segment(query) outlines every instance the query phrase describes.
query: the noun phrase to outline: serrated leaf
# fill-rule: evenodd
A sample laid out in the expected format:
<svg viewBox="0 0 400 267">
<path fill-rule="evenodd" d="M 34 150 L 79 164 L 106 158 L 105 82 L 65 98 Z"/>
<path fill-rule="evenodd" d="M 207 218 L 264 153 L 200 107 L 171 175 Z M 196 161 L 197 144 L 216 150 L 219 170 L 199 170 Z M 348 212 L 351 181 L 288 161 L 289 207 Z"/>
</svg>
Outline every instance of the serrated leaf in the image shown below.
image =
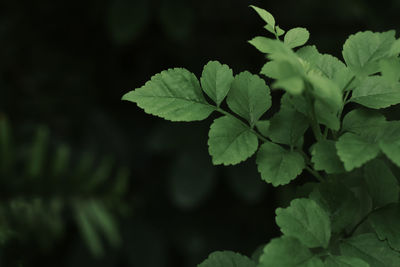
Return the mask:
<svg viewBox="0 0 400 267">
<path fill-rule="evenodd" d="M 275 143 L 285 144 L 295 146 L 299 140 L 305 133 L 309 126 L 308 119 L 302 114 L 291 108 L 286 107 L 282 107 L 270 120 L 270 125 L 267 136 Z"/>
<path fill-rule="evenodd" d="M 379 140 L 379 146 L 385 155 L 394 163 L 398 166 L 400 167 L 400 122 L 398 121 L 391 121 L 391 122 L 387 124 L 384 130 L 384 133 L 381 140 Z"/>
<path fill-rule="evenodd" d="M 258 170 L 261 174 L 262 179 L 275 186 L 283 185 L 287 184 L 294 179 L 301 173 L 305 166 L 304 157 L 303 159 L 302 155 L 295 151 L 288 151 L 278 145 L 269 142 L 265 142 L 260 148 L 258 152 L 256 161 Z"/>
<path fill-rule="evenodd" d="M 206 260 L 205 260 L 200 264 L 196 266 L 201 267 L 239 267 L 237 266 L 244 267 L 256 267 L 256 263 L 249 258 L 238 253 L 237 253 L 230 251 L 218 251 L 211 253 Z"/>
<path fill-rule="evenodd" d="M 376 143 L 372 143 L 360 136 L 356 135 L 352 133 L 344 133 L 339 139 L 336 143 L 336 147 L 338 156 L 344 164 L 346 171 L 350 171 L 356 168 L 361 166 L 370 160 L 376 157 L 380 151 L 379 147 Z"/>
<path fill-rule="evenodd" d="M 284 78 L 286 79 L 281 79 L 273 83 L 272 86 L 275 89 L 283 89 L 293 95 L 298 95 L 302 93 L 304 89 L 304 84 L 303 79 L 299 76 L 292 76 L 294 77 Z"/>
<path fill-rule="evenodd" d="M 324 104 L 328 107 L 333 111 L 336 111 L 342 107 L 342 94 L 341 90 L 334 82 L 327 78 L 315 72 L 309 72 L 307 75 L 308 80 L 313 86 L 313 90 L 312 92 L 315 97 L 324 102 Z"/>
<path fill-rule="evenodd" d="M 214 121 L 210 127 L 208 143 L 209 148 L 209 152 L 212 157 L 213 164 L 233 165 L 245 160 L 256 152 L 258 145 L 258 141 L 257 137 L 248 127 L 238 120 L 227 116 L 224 116 L 214 120 Z"/>
<path fill-rule="evenodd" d="M 205 119 L 213 112 L 214 108 L 207 103 L 203 95 L 198 81 L 194 74 L 183 68 L 176 68 L 167 70 L 155 75 L 142 87 L 127 93 L 121 99 L 136 103 L 140 107 L 147 113 L 172 121 L 196 121 Z"/>
<path fill-rule="evenodd" d="M 359 210 L 360 204 L 358 200 L 352 191 L 351 191 L 343 184 L 337 179 L 328 178 L 322 183 L 318 184 L 310 194 L 310 198 L 317 202 L 325 211 L 329 213 L 331 224 L 332 232 L 336 233 L 340 233 L 344 229 L 355 222 L 354 214 Z"/>
<path fill-rule="evenodd" d="M 228 94 L 227 99 L 227 103 L 230 109 L 237 114 L 248 121 L 252 127 L 262 115 L 270 108 L 272 103 L 271 100 L 270 90 L 263 79 L 246 71 L 235 76 L 234 80 L 232 83 L 231 89 Z"/>
<path fill-rule="evenodd" d="M 310 35 L 307 29 L 299 27 L 295 28 L 294 28 L 288 31 L 284 37 L 284 43 L 290 47 L 291 48 L 293 48 L 304 45 L 308 40 Z"/>
<path fill-rule="evenodd" d="M 363 260 L 368 263 L 372 267 L 395 267 L 399 266 L 400 260 L 400 253 L 393 251 L 388 245 L 385 241 L 381 241 L 377 238 L 375 234 L 371 233 L 361 234 L 362 235 L 355 236 L 343 241 L 340 245 L 340 250 L 342 255 L 346 256 L 359 258 Z"/>
<path fill-rule="evenodd" d="M 272 14 L 265 10 L 261 8 L 251 5 L 249 6 L 254 9 L 258 14 L 265 22 L 273 27 L 275 26 L 275 20 Z"/>
<path fill-rule="evenodd" d="M 293 108 L 304 115 L 307 116 L 311 113 L 311 108 L 308 104 L 307 100 L 306 99 L 303 95 L 291 95 L 290 93 L 286 93 L 282 96 L 281 101 L 281 106 L 287 106 Z"/>
<path fill-rule="evenodd" d="M 311 152 L 312 158 L 311 156 L 311 161 L 314 165 L 314 169 L 320 171 L 324 171 L 329 174 L 336 173 L 341 173 L 345 171 L 343 164 L 338 156 L 336 151 L 335 142 L 331 140 L 321 140 L 316 143 L 312 148 Z"/>
<path fill-rule="evenodd" d="M 284 235 L 296 238 L 303 244 L 309 248 L 322 247 L 326 248 L 329 243 L 331 235 L 331 226 L 328 213 L 319 206 L 314 200 L 304 198 L 292 200 L 289 207 L 284 209 L 280 208 L 276 209 L 276 222 Z"/>
<path fill-rule="evenodd" d="M 202 73 L 201 82 L 202 88 L 205 93 L 219 106 L 230 90 L 231 84 L 234 78 L 232 70 L 225 64 L 223 65 L 217 61 L 210 61 L 205 65 Z"/>
<path fill-rule="evenodd" d="M 395 40 L 395 32 L 391 31 L 379 33 L 374 33 L 370 31 L 364 31 L 349 36 L 343 47 L 343 57 L 347 65 L 355 74 L 364 76 L 375 73 L 378 69 L 378 65 L 377 61 L 383 58 L 391 56 L 391 48 Z"/>
<path fill-rule="evenodd" d="M 268 135 L 268 131 L 270 126 L 270 121 L 268 120 L 261 120 L 257 121 L 256 125 L 255 125 L 257 129 L 263 136 L 267 136 Z"/>
<path fill-rule="evenodd" d="M 325 267 L 370 267 L 370 265 L 364 261 L 358 258 L 354 257 L 343 256 L 329 255 L 325 260 Z"/>
<path fill-rule="evenodd" d="M 388 206 L 374 212 L 370 215 L 369 220 L 371 225 L 377 234 L 380 240 L 387 240 L 390 247 L 400 252 L 400 223 L 399 225 L 400 217 L 400 208 L 399 204 L 393 204 Z"/>
<path fill-rule="evenodd" d="M 337 131 L 340 129 L 340 120 L 337 115 L 337 110 L 333 109 L 325 104 L 324 102 L 318 99 L 314 101 L 314 111 L 315 109 L 316 118 L 318 123 L 326 126 L 330 129 Z"/>
<path fill-rule="evenodd" d="M 398 71 L 400 68 L 400 62 L 399 58 L 391 58 L 389 59 L 383 59 L 379 61 L 379 67 L 382 74 L 383 79 L 389 83 L 395 83 L 399 81 L 400 77 L 400 72 Z"/>
<path fill-rule="evenodd" d="M 308 248 L 303 245 L 300 241 L 295 238 L 290 237 L 286 236 L 281 236 L 283 237 L 273 239 L 264 247 L 264 251 L 260 258 L 260 262 L 259 267 L 275 267 L 279 266 L 292 267 L 323 267 L 322 262 L 316 256 L 312 254 Z"/>
<path fill-rule="evenodd" d="M 396 83 L 388 83 L 383 77 L 379 76 L 371 76 L 363 79 L 357 87 L 353 91 L 350 101 L 355 102 L 367 107 L 375 109 L 379 109 L 388 107 L 392 105 L 400 104 L 400 84 Z"/>
</svg>

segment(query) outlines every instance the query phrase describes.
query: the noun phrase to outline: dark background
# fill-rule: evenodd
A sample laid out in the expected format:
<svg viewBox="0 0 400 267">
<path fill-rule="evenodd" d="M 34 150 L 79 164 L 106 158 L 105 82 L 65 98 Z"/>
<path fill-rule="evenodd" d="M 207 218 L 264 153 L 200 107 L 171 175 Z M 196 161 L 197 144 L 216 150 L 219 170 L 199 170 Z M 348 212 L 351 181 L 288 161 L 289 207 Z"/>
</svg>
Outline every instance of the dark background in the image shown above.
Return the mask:
<svg viewBox="0 0 400 267">
<path fill-rule="evenodd" d="M 5 266 L 115 266 L 165 267 L 196 266 L 213 250 L 232 250 L 251 255 L 257 247 L 280 234 L 274 224 L 274 209 L 279 205 L 284 205 L 293 189 L 286 187 L 276 189 L 262 182 L 257 173 L 254 158 L 237 167 L 212 166 L 207 150 L 207 132 L 212 119 L 194 123 L 172 123 L 146 114 L 133 103 L 119 101 L 123 94 L 141 86 L 154 74 L 171 67 L 185 67 L 200 77 L 203 66 L 210 60 L 217 60 L 230 66 L 236 74 L 246 69 L 257 74 L 265 61 L 263 56 L 246 42 L 255 36 L 269 34 L 263 29 L 264 23 L 248 5 L 253 4 L 272 12 L 281 28 L 286 30 L 298 26 L 305 27 L 312 33 L 308 44 L 316 44 L 320 51 L 340 57 L 342 46 L 348 35 L 363 30 L 382 31 L 399 28 L 400 1 L 381 1 L 344 0 L 332 1 L 308 0 L 287 1 L 169 0 L 62 0 L 58 1 L 42 0 L 38 1 L 0 1 L 0 113 L 10 121 L 17 145 L 23 148 L 32 138 L 34 130 L 41 125 L 49 128 L 52 144 L 67 143 L 76 155 L 89 150 L 98 155 L 111 155 L 119 166 L 126 166 L 131 170 L 128 191 L 122 199 L 129 208 L 123 215 L 116 215 L 123 243 L 117 248 L 108 247 L 102 258 L 94 258 L 80 237 L 74 224 L 66 219 L 67 226 L 64 234 L 52 241 L 52 245 L 44 248 L 35 245 L 35 240 L 5 243 L 1 248 L 0 261 Z M 299 183 L 312 178 L 302 177 Z"/>
</svg>

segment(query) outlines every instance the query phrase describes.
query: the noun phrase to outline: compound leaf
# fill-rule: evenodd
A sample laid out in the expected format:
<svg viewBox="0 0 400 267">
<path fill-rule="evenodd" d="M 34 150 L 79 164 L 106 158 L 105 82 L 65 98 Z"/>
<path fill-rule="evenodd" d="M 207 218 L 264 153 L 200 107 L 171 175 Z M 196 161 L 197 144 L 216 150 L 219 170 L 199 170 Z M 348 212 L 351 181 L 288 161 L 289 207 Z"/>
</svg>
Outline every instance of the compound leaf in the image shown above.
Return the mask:
<svg viewBox="0 0 400 267">
<path fill-rule="evenodd" d="M 396 83 L 388 83 L 384 77 L 380 76 L 371 76 L 361 80 L 360 84 L 353 90 L 352 96 L 350 100 L 353 102 L 355 102 L 367 107 L 375 109 L 386 108 L 392 105 L 399 104 L 400 102 L 400 84 Z"/>
<path fill-rule="evenodd" d="M 391 56 L 391 48 L 395 40 L 395 31 L 390 31 L 379 33 L 374 33 L 370 31 L 364 31 L 349 36 L 344 45 L 342 53 L 347 66 L 357 75 L 368 75 L 377 72 L 379 68 L 378 64 L 378 60 Z"/>
<path fill-rule="evenodd" d="M 361 166 L 365 163 L 377 156 L 380 150 L 378 145 L 376 143 L 372 143 L 360 136 L 356 135 L 352 133 L 344 133 L 339 139 L 336 144 L 337 153 L 339 157 L 344 164 L 346 171 L 350 171 L 356 168 Z"/>
<path fill-rule="evenodd" d="M 258 152 L 256 161 L 258 170 L 261 174 L 262 179 L 275 186 L 283 185 L 287 184 L 294 179 L 301 173 L 305 166 L 304 159 L 301 154 L 295 151 L 288 151 L 283 148 L 279 145 L 269 142 L 265 142 L 260 148 Z"/>
<path fill-rule="evenodd" d="M 172 121 L 196 121 L 205 119 L 213 112 L 214 108 L 207 103 L 203 95 L 198 81 L 194 74 L 183 68 L 176 68 L 167 70 L 155 75 L 142 87 L 123 95 L 122 100 L 134 102 L 147 113 Z"/>
<path fill-rule="evenodd" d="M 246 71 L 235 76 L 233 83 L 227 97 L 227 103 L 230 109 L 237 114 L 248 121 L 252 127 L 262 115 L 270 108 L 272 103 L 271 100 L 270 90 L 263 79 Z"/>
<path fill-rule="evenodd" d="M 335 142 L 331 140 L 321 140 L 316 143 L 312 148 L 311 152 L 312 158 L 311 156 L 311 161 L 314 165 L 314 169 L 320 171 L 324 171 L 329 174 L 336 173 L 341 173 L 345 171 L 343 164 L 338 156 L 336 151 Z"/>
<path fill-rule="evenodd" d="M 366 164 L 364 167 L 364 175 L 367 188 L 372 198 L 375 207 L 380 207 L 386 205 L 390 203 L 394 203 L 398 202 L 399 198 L 399 186 L 398 181 L 384 161 L 378 159 L 374 159 Z"/>
<path fill-rule="evenodd" d="M 289 207 L 276 209 L 276 222 L 284 235 L 297 238 L 303 244 L 309 248 L 322 247 L 326 248 L 329 243 L 331 235 L 331 226 L 328 213 L 319 206 L 314 200 L 304 198 L 292 200 Z"/>
<path fill-rule="evenodd" d="M 400 223 L 399 225 L 400 217 L 400 208 L 399 204 L 393 204 L 376 211 L 370 215 L 369 220 L 371 225 L 377 234 L 380 240 L 387 240 L 390 247 L 400 252 Z"/>
<path fill-rule="evenodd" d="M 285 236 L 281 236 L 283 237 L 272 239 L 264 248 L 263 253 L 260 258 L 260 262 L 259 267 L 274 267 L 278 266 L 293 267 L 321 267 L 323 266 L 322 262 L 311 253 L 309 249 L 302 244 L 298 239 L 291 237 Z"/>
<path fill-rule="evenodd" d="M 256 267 L 256 263 L 249 258 L 238 253 L 237 253 L 230 251 L 218 251 L 211 253 L 206 260 L 205 260 L 200 264 L 196 266 L 201 267 L 238 267 L 236 266 L 245 267 Z"/>
<path fill-rule="evenodd" d="M 389 247 L 386 241 L 380 241 L 374 233 L 367 233 L 356 236 L 350 238 L 344 241 L 340 245 L 340 249 L 341 253 L 345 256 L 360 258 L 366 262 L 372 267 L 394 267 L 399 266 L 400 260 L 400 253 L 396 252 Z"/>
<path fill-rule="evenodd" d="M 231 117 L 224 116 L 214 120 L 210 128 L 208 144 L 209 148 L 209 152 L 212 157 L 213 164 L 223 164 L 225 165 L 236 164 L 250 157 L 257 150 L 258 144 L 257 136 L 243 123 L 239 120 Z"/>
<path fill-rule="evenodd" d="M 307 29 L 299 27 L 295 28 L 294 28 L 288 31 L 284 37 L 284 43 L 290 47 L 291 48 L 293 48 L 304 45 L 308 40 L 310 35 Z"/>
<path fill-rule="evenodd" d="M 225 64 L 223 65 L 217 61 L 210 61 L 205 65 L 202 73 L 201 82 L 202 88 L 205 93 L 219 106 L 230 90 L 231 84 L 234 78 L 232 70 Z"/>
<path fill-rule="evenodd" d="M 370 265 L 364 261 L 358 258 L 345 256 L 341 256 L 329 255 L 325 260 L 325 267 L 370 267 Z"/>
</svg>

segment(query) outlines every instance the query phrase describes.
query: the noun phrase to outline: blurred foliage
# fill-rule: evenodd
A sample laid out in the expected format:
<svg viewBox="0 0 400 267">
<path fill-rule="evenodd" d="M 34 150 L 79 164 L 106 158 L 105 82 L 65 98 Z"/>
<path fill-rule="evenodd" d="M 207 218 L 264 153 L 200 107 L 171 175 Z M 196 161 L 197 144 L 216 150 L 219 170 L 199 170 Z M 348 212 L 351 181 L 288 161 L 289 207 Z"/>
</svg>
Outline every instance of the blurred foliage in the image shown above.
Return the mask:
<svg viewBox="0 0 400 267">
<path fill-rule="evenodd" d="M 293 188 L 289 186 L 273 190 L 259 180 L 252 163 L 230 168 L 212 167 L 206 148 L 208 122 L 193 125 L 164 123 L 119 100 L 122 94 L 140 86 L 154 74 L 171 67 L 185 67 L 200 75 L 203 64 L 213 59 L 226 63 L 239 72 L 245 69 L 258 73 L 265 60 L 245 40 L 264 33 L 261 22 L 247 6 L 254 4 L 269 10 L 280 19 L 281 27 L 305 26 L 312 33 L 310 43 L 318 44 L 321 51 L 341 57 L 341 47 L 347 35 L 362 30 L 380 31 L 400 28 L 398 17 L 400 2 L 396 0 L 369 1 L 353 0 L 326 1 L 308 0 L 256 1 L 116 0 L 0 1 L 0 111 L 7 115 L 14 133 L 1 132 L 2 141 L 8 133 L 13 143 L 2 142 L 0 153 L 12 153 L 13 157 L 1 157 L 0 166 L 13 166 L 12 179 L 0 174 L 2 212 L 19 212 L 20 220 L 11 222 L 15 215 L 5 217 L 9 231 L 2 230 L 0 240 L 7 241 L 0 254 L 4 266 L 18 266 L 19 260 L 27 266 L 117 266 L 166 267 L 195 266 L 214 250 L 235 250 L 251 256 L 258 245 L 279 234 L 272 218 L 275 211 L 270 207 L 286 205 Z M 116 242 L 108 226 L 96 224 L 96 205 L 100 205 L 118 226 L 121 239 L 120 246 L 114 249 L 108 244 Z M 119 184 L 121 192 L 112 197 L 113 185 L 118 179 L 115 166 L 130 166 L 129 185 Z M 102 258 L 97 258 L 87 249 L 89 242 L 81 242 L 100 239 L 105 252 Z M 32 159 L 33 148 L 44 151 L 43 158 Z M 398 117 L 399 110 L 391 107 L 388 118 Z M 36 222 L 27 224 L 29 213 L 42 215 L 29 217 Z M 93 226 L 92 230 L 86 230 L 87 222 Z M 95 176 L 110 171 L 104 178 Z M 87 235 L 79 234 L 84 228 Z M 98 179 L 99 184 L 90 184 Z"/>
</svg>

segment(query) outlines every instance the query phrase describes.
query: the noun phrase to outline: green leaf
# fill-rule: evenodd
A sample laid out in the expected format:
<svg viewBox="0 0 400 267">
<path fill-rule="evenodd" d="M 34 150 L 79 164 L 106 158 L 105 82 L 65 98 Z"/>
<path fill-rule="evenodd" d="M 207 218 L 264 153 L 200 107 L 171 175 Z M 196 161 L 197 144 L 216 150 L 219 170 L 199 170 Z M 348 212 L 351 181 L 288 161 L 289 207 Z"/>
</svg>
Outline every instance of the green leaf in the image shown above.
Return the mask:
<svg viewBox="0 0 400 267">
<path fill-rule="evenodd" d="M 341 173 L 345 171 L 343 164 L 338 156 L 336 151 L 335 142 L 331 140 L 321 140 L 315 144 L 312 148 L 311 153 L 312 156 L 311 161 L 314 165 L 314 169 L 318 171 L 324 171 L 329 174 L 336 173 Z"/>
<path fill-rule="evenodd" d="M 291 62 L 294 66 L 301 67 L 300 62 L 297 56 L 296 55 L 289 47 L 279 40 L 271 39 L 264 37 L 258 36 L 249 41 L 250 44 L 257 48 L 260 52 L 269 54 L 268 58 L 275 60 L 281 60 Z"/>
<path fill-rule="evenodd" d="M 391 121 L 391 122 L 387 124 L 385 129 L 384 130 L 384 134 L 382 138 L 379 142 L 379 146 L 385 155 L 394 163 L 398 166 L 400 167 L 400 122 L 398 121 Z"/>
<path fill-rule="evenodd" d="M 294 146 L 298 143 L 299 139 L 304 135 L 309 126 L 307 117 L 292 108 L 282 107 L 270 120 L 270 125 L 267 136 L 275 143 L 285 144 L 289 145 Z"/>
<path fill-rule="evenodd" d="M 261 174 L 262 179 L 275 186 L 283 185 L 287 184 L 294 179 L 301 173 L 305 166 L 304 159 L 301 154 L 295 151 L 288 151 L 284 149 L 279 145 L 273 144 L 275 143 L 265 142 L 260 148 L 258 152 L 256 161 L 258 170 Z"/>
<path fill-rule="evenodd" d="M 310 72 L 306 75 L 309 81 L 313 86 L 312 94 L 318 99 L 324 102 L 324 104 L 328 107 L 333 111 L 337 111 L 341 108 L 343 103 L 342 98 L 342 94 L 341 90 L 334 82 L 327 78 L 321 75 L 316 72 Z"/>
<path fill-rule="evenodd" d="M 400 68 L 400 62 L 399 58 L 389 58 L 391 59 L 386 59 L 380 60 L 379 65 L 382 75 L 385 80 L 390 83 L 395 83 L 399 81 L 400 77 L 400 72 L 398 71 Z"/>
<path fill-rule="evenodd" d="M 227 103 L 230 109 L 237 114 L 248 121 L 252 127 L 263 114 L 270 108 L 272 103 L 271 100 L 270 90 L 263 79 L 246 71 L 235 76 L 233 83 L 227 97 Z"/>
<path fill-rule="evenodd" d="M 360 258 L 366 262 L 372 267 L 395 267 L 399 266 L 400 260 L 400 253 L 393 251 L 388 245 L 385 241 L 381 241 L 377 238 L 375 234 L 371 233 L 367 233 L 361 235 L 355 236 L 343 241 L 340 245 L 340 249 L 341 253 L 345 256 Z"/>
<path fill-rule="evenodd" d="M 298 95 L 302 93 L 304 89 L 304 84 L 303 79 L 299 76 L 292 76 L 294 77 L 284 78 L 286 79 L 281 79 L 273 83 L 272 86 L 275 89 L 280 88 L 278 89 L 283 89 L 293 95 Z"/>
<path fill-rule="evenodd" d="M 293 48 L 304 45 L 308 40 L 310 35 L 307 29 L 299 27 L 291 29 L 287 32 L 284 38 L 284 43 L 290 47 L 291 48 Z"/>
<path fill-rule="evenodd" d="M 267 24 L 271 25 L 271 27 L 275 27 L 275 20 L 272 14 L 265 10 L 252 5 L 250 5 L 258 14 Z"/>
<path fill-rule="evenodd" d="M 314 101 L 314 108 L 316 116 L 318 123 L 326 126 L 330 129 L 337 131 L 340 129 L 340 120 L 337 115 L 337 110 L 332 108 L 327 105 L 322 101 L 318 99 Z"/>
<path fill-rule="evenodd" d="M 391 56 L 391 48 L 395 40 L 395 31 L 391 31 L 380 33 L 374 33 L 370 31 L 366 31 L 364 32 L 359 32 L 353 35 L 350 35 L 343 47 L 343 57 L 348 67 L 357 75 L 361 75 L 363 76 L 372 74 L 378 71 L 378 60 Z"/>
<path fill-rule="evenodd" d="M 329 178 L 318 184 L 310 194 L 310 198 L 317 202 L 325 211 L 329 213 L 331 224 L 332 232 L 339 233 L 347 227 L 355 222 L 354 214 L 359 211 L 360 205 L 358 200 L 352 191 L 351 191 L 342 183 L 337 179 Z"/>
<path fill-rule="evenodd" d="M 201 79 L 201 83 L 203 91 L 219 106 L 230 90 L 231 84 L 234 78 L 232 70 L 226 65 L 222 65 L 217 61 L 209 61 L 204 67 Z"/>
<path fill-rule="evenodd" d="M 210 127 L 208 144 L 209 148 L 209 152 L 212 157 L 213 164 L 233 165 L 245 160 L 254 154 L 258 146 L 258 140 L 256 135 L 245 125 L 241 121 L 237 119 L 226 116 L 215 119 Z"/>
<path fill-rule="evenodd" d="M 398 182 L 396 178 L 393 174 L 388 166 L 382 160 L 376 159 L 367 163 L 364 167 L 364 175 L 367 187 L 370 194 L 372 198 L 375 207 L 380 207 L 386 205 L 390 203 L 394 203 L 398 202 L 399 198 L 399 186 Z"/>
<path fill-rule="evenodd" d="M 328 213 L 319 206 L 314 200 L 304 198 L 292 200 L 289 207 L 284 209 L 280 208 L 276 209 L 276 222 L 284 235 L 297 238 L 303 244 L 309 248 L 322 247 L 326 248 L 329 243 L 331 235 L 331 226 Z"/>
<path fill-rule="evenodd" d="M 270 126 L 270 121 L 268 120 L 261 120 L 257 121 L 256 125 L 255 125 L 257 129 L 263 136 L 267 136 L 268 135 L 268 131 Z"/>
<path fill-rule="evenodd" d="M 49 131 L 46 127 L 42 126 L 37 129 L 37 131 L 31 148 L 30 155 L 30 159 L 26 168 L 29 176 L 34 178 L 39 176 L 43 173 L 45 165 L 46 157 L 48 148 L 49 136 Z"/>
<path fill-rule="evenodd" d="M 361 166 L 365 163 L 377 156 L 380 150 L 378 145 L 370 142 L 364 138 L 360 136 L 350 133 L 344 133 L 339 139 L 336 144 L 337 153 L 339 157 L 344 164 L 346 171 L 350 171 L 356 168 Z"/>
<path fill-rule="evenodd" d="M 276 32 L 278 36 L 281 36 L 286 32 L 277 25 L 275 28 Z"/>
<path fill-rule="evenodd" d="M 383 77 L 379 76 L 371 76 L 363 79 L 360 83 L 353 91 L 350 101 L 355 102 L 367 107 L 375 109 L 386 108 L 392 105 L 400 104 L 400 83 L 388 83 Z"/>
<path fill-rule="evenodd" d="M 264 251 L 260 258 L 260 262 L 259 267 L 275 267 L 279 266 L 292 267 L 323 267 L 322 262 L 316 256 L 312 254 L 308 248 L 303 245 L 300 241 L 295 238 L 290 237 L 286 236 L 281 236 L 283 237 L 273 239 L 264 247 Z"/>
<path fill-rule="evenodd" d="M 329 255 L 325 260 L 325 267 L 370 267 L 370 265 L 364 261 L 360 259 L 355 257 L 341 256 Z"/>
<path fill-rule="evenodd" d="M 393 204 L 376 211 L 370 215 L 369 220 L 371 225 L 377 234 L 380 240 L 387 240 L 390 247 L 400 252 L 400 223 L 399 225 L 400 217 L 400 207 L 398 203 L 397 204 Z"/>
<path fill-rule="evenodd" d="M 205 119 L 213 112 L 214 108 L 207 103 L 203 95 L 198 81 L 194 74 L 183 68 L 175 68 L 164 71 L 154 76 L 142 87 L 123 95 L 122 100 L 134 102 L 147 113 L 172 121 L 196 121 Z"/>
<path fill-rule="evenodd" d="M 196 266 L 201 267 L 239 267 L 237 266 L 244 267 L 256 267 L 256 263 L 249 258 L 238 253 L 237 253 L 230 251 L 218 251 L 211 253 L 206 260 L 205 260 L 200 264 Z"/>
</svg>

